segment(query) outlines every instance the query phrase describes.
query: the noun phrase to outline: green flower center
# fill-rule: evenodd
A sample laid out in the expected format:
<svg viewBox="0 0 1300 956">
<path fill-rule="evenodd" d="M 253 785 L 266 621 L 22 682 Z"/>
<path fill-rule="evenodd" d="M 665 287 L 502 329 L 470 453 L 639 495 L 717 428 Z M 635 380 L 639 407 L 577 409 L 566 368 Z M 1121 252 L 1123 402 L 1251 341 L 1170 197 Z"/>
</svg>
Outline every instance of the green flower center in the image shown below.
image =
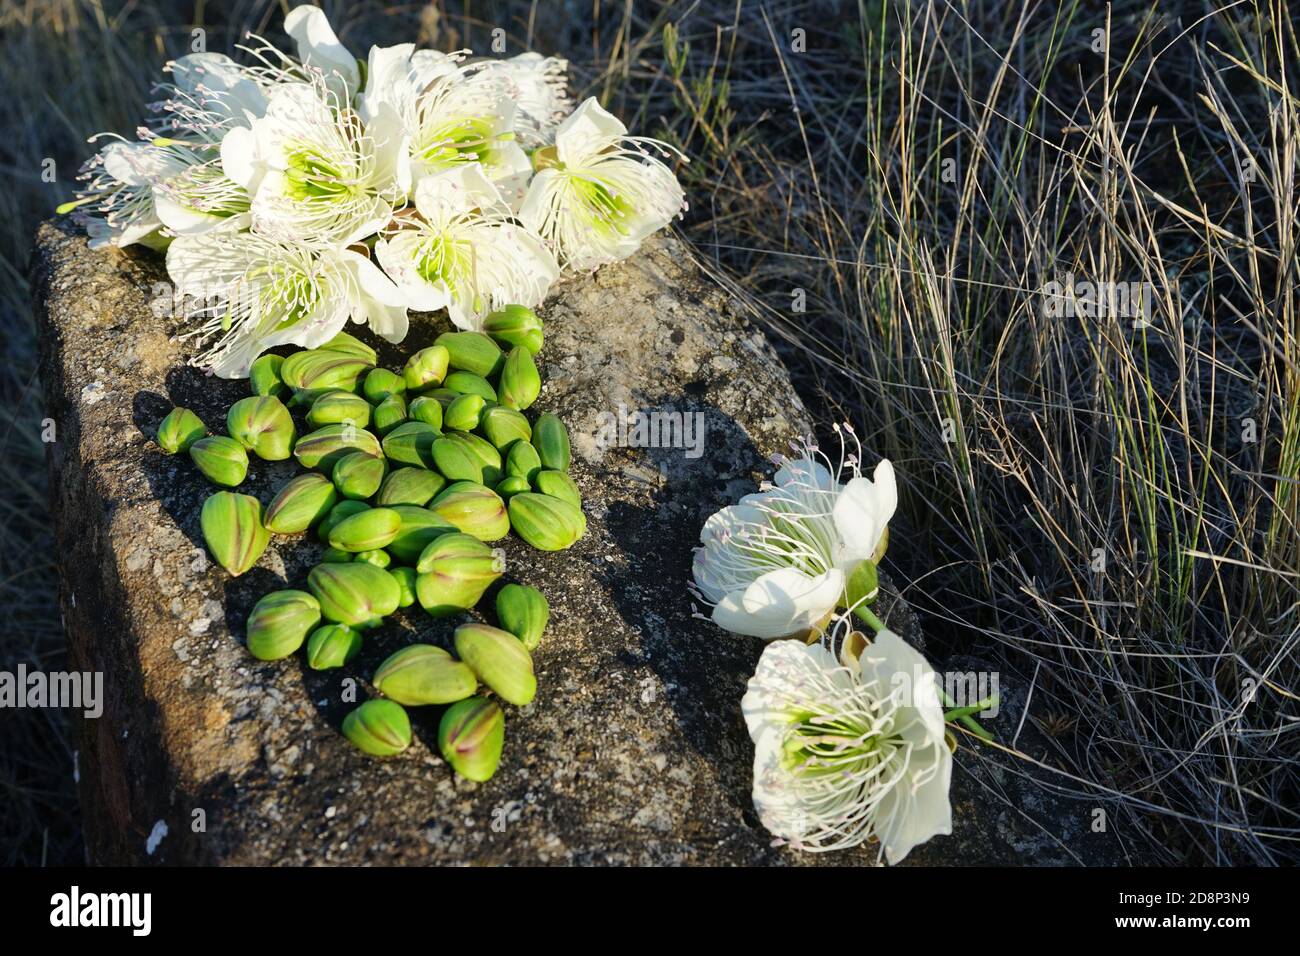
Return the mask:
<svg viewBox="0 0 1300 956">
<path fill-rule="evenodd" d="M 297 201 L 322 200 L 332 200 L 352 195 L 354 188 L 340 167 L 322 155 L 318 149 L 309 145 L 300 145 L 288 150 L 286 175 L 288 196 Z"/>
<path fill-rule="evenodd" d="M 574 176 L 570 178 L 574 194 L 582 203 L 587 212 L 590 226 L 605 236 L 615 235 L 624 236 L 630 232 L 630 224 L 633 220 L 635 211 L 631 204 L 620 196 L 614 194 L 603 184 L 595 180 Z"/>
<path fill-rule="evenodd" d="M 426 146 L 419 150 L 419 155 L 429 164 L 435 166 L 447 166 L 458 163 L 469 163 L 478 162 L 488 166 L 491 151 L 495 144 L 492 122 L 486 117 L 473 117 L 442 124 L 430 129 Z"/>
</svg>

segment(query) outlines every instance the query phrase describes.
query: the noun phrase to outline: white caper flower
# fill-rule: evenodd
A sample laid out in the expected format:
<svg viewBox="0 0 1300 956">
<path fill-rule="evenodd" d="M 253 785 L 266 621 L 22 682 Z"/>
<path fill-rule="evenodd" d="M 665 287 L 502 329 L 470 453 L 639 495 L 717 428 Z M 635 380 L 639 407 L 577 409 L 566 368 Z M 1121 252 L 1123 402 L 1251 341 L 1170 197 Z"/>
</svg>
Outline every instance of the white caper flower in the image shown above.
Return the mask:
<svg viewBox="0 0 1300 956">
<path fill-rule="evenodd" d="M 375 244 L 378 261 L 403 293 L 410 308 L 425 312 L 446 308 L 453 323 L 463 329 L 478 329 L 487 315 L 513 304 L 531 307 L 540 304 L 559 271 L 553 257 L 537 237 L 511 220 L 508 205 L 478 164 L 459 165 L 420 180 L 415 189 L 416 216 L 405 216 Z"/>
<path fill-rule="evenodd" d="M 626 126 L 592 99 L 585 100 L 555 131 L 555 145 L 538 150 L 532 158 L 537 170 L 519 210 L 521 221 L 553 246 L 564 267 L 580 272 L 631 256 L 647 236 L 665 226 L 685 208 L 684 194 L 671 169 L 647 151 L 651 148 L 667 149 L 665 143 L 629 135 Z"/>
<path fill-rule="evenodd" d="M 935 673 L 923 656 L 892 631 L 882 630 L 857 658 L 841 663 L 827 647 L 782 640 L 767 645 L 741 704 L 754 746 L 753 801 L 763 825 L 777 837 L 801 850 L 826 851 L 852 847 L 870 839 L 877 840 L 891 865 L 933 836 L 953 832 L 949 793 L 952 763 Z"/>
<path fill-rule="evenodd" d="M 516 190 L 520 195 L 532 168 L 515 135 L 516 105 L 503 75 L 490 63 L 462 64 L 462 53 L 445 55 L 415 50 L 413 43 L 370 50 L 366 87 L 358 99 L 358 111 L 369 122 L 389 110 L 397 117 L 406 140 L 413 180 L 457 166 L 479 163 L 487 177 L 513 195 Z"/>
<path fill-rule="evenodd" d="M 367 324 L 388 341 L 399 342 L 406 334 L 408 323 L 403 297 L 389 279 L 366 256 L 352 249 L 281 242 L 252 232 L 213 232 L 174 239 L 167 252 L 167 268 L 179 295 L 193 302 L 188 317 L 198 325 L 190 334 L 213 343 L 194 363 L 211 369 L 221 378 L 245 377 L 253 360 L 266 349 L 288 343 L 311 349 L 331 340 L 350 321 Z"/>
<path fill-rule="evenodd" d="M 898 500 L 891 462 L 881 461 L 870 480 L 860 474 L 856 456 L 844 457 L 832 476 L 829 461 L 807 442 L 799 458 L 784 461 L 772 484 L 711 516 L 705 523 L 693 563 L 693 578 L 701 598 L 713 605 L 712 620 L 720 626 L 736 633 L 772 639 L 808 631 L 823 623 L 842 599 L 848 574 L 861 562 L 876 557 Z"/>
<path fill-rule="evenodd" d="M 402 202 L 411 182 L 405 142 L 396 114 L 382 110 L 370 123 L 365 122 L 318 77 L 309 82 L 280 84 L 270 91 L 265 114 L 247 127 L 235 127 L 225 134 L 220 147 L 224 173 L 252 195 L 251 212 L 253 230 L 286 241 L 348 245 L 374 234 L 391 220 L 395 205 Z"/>
</svg>

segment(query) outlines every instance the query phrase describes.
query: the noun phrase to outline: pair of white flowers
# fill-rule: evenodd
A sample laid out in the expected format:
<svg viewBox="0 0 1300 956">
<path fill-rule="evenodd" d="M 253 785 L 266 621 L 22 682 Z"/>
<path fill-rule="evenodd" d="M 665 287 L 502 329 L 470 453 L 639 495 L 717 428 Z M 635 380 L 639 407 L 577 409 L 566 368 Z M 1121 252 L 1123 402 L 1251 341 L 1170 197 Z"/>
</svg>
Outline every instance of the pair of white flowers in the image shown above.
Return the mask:
<svg viewBox="0 0 1300 956">
<path fill-rule="evenodd" d="M 506 60 L 467 62 L 465 54 L 416 50 L 413 44 L 372 48 L 363 65 L 341 44 L 321 9 L 302 5 L 289 12 L 284 27 L 297 46 L 296 58 L 264 46 L 250 50 L 257 63 L 244 66 L 221 54 L 197 53 L 174 61 L 155 120 L 139 142 L 112 141 L 87 164 L 87 185 L 77 202 L 93 245 L 140 243 L 167 250 L 167 267 L 180 295 L 198 300 L 196 334 L 210 341 L 202 362 L 222 377 L 243 377 L 257 354 L 278 345 L 318 346 L 353 320 L 394 342 L 405 337 L 409 311 L 446 310 L 454 325 L 471 330 L 505 304 L 539 305 L 563 270 L 584 271 L 624 258 L 685 208 L 683 193 L 671 169 L 650 152 L 663 144 L 629 136 L 626 127 L 591 98 L 572 110 L 564 61 L 529 53 Z"/>
<path fill-rule="evenodd" d="M 850 630 L 848 610 L 836 619 L 836 610 L 871 597 L 853 592 L 862 562 L 878 563 L 887 542 L 887 527 L 898 503 L 891 462 L 882 460 L 870 478 L 861 475 L 856 455 L 843 458 L 836 469 L 809 443 L 797 459 L 783 460 L 772 484 L 711 516 L 703 528 L 692 571 L 699 596 L 713 606 L 712 620 L 727 630 L 769 640 L 741 705 L 755 748 L 753 799 L 763 825 L 781 840 L 803 850 L 835 850 L 876 839 L 889 862 L 896 863 L 931 836 L 952 833 L 949 794 L 952 759 L 945 737 L 945 719 L 936 674 L 923 657 L 894 632 L 881 628 L 865 647 L 834 636 Z"/>
</svg>

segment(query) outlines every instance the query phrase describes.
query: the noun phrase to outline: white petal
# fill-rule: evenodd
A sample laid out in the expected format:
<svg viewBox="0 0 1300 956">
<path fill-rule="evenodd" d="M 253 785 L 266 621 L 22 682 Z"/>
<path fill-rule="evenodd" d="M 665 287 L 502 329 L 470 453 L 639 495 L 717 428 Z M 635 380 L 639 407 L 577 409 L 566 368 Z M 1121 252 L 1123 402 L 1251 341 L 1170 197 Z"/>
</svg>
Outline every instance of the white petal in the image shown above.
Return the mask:
<svg viewBox="0 0 1300 956">
<path fill-rule="evenodd" d="M 746 525 L 766 524 L 763 513 L 756 505 L 761 500 L 765 500 L 767 495 L 749 495 L 738 504 L 725 507 L 709 517 L 701 530 L 700 539 L 703 544 L 707 545 L 722 538 L 726 535 L 735 534 L 744 529 Z"/>
<path fill-rule="evenodd" d="M 944 734 L 943 708 L 939 696 L 938 676 L 926 658 L 895 632 L 886 629 L 879 631 L 858 659 L 863 683 L 875 683 L 886 693 L 896 679 L 895 675 L 905 675 L 907 695 L 906 706 L 915 713 L 924 729 L 925 739 L 942 741 Z"/>
<path fill-rule="evenodd" d="M 365 90 L 358 98 L 358 113 L 367 124 L 371 123 L 383 106 L 394 108 L 415 92 L 411 77 L 410 59 L 415 47 L 412 42 L 388 47 L 372 46 L 369 52 Z"/>
<path fill-rule="evenodd" d="M 132 186 L 149 186 L 164 179 L 183 168 L 182 164 L 167 150 L 144 143 L 127 143 L 118 141 L 110 144 L 104 148 L 101 154 L 105 171 L 121 184 Z"/>
<path fill-rule="evenodd" d="M 138 218 L 124 228 L 116 243 L 120 247 L 125 247 L 139 242 L 143 243 L 162 226 L 156 215 L 147 215 Z"/>
<path fill-rule="evenodd" d="M 338 254 L 353 271 L 362 291 L 382 304 L 393 307 L 403 307 L 406 301 L 400 290 L 387 275 L 383 272 L 367 257 L 351 250 L 344 250 Z"/>
<path fill-rule="evenodd" d="M 767 730 L 783 728 L 790 721 L 789 702 L 793 692 L 797 694 L 799 684 L 805 680 L 804 673 L 834 669 L 837 663 L 821 644 L 809 645 L 797 640 L 771 642 L 766 646 L 742 699 L 741 708 L 751 737 L 757 740 L 758 735 Z"/>
<path fill-rule="evenodd" d="M 837 563 L 847 566 L 869 558 L 874 553 L 882 535 L 897 507 L 897 494 L 892 466 L 886 459 L 876 468 L 873 481 L 861 476 L 853 478 L 844 488 L 835 503 L 833 515 L 841 543 L 836 556 Z"/>
<path fill-rule="evenodd" d="M 628 131 L 626 126 L 614 116 L 602 108 L 595 98 L 588 98 L 558 127 L 556 134 L 557 157 L 565 164 L 584 164 L 606 147 L 626 136 Z"/>
<path fill-rule="evenodd" d="M 244 127 L 237 127 L 228 131 L 222 139 L 220 149 L 222 170 L 227 177 L 242 187 L 251 195 L 255 193 L 264 168 L 259 160 L 257 148 L 257 138 L 251 129 Z"/>
<path fill-rule="evenodd" d="M 236 62 L 224 54 L 203 52 L 179 57 L 170 66 L 177 88 L 202 99 L 204 107 L 220 116 L 245 124 L 264 114 L 266 107 L 266 97 L 257 83 L 250 79 Z"/>
<path fill-rule="evenodd" d="M 359 82 L 359 71 L 356 59 L 339 41 L 324 12 L 318 7 L 304 5 L 292 9 L 284 20 L 284 30 L 295 42 L 300 60 L 305 64 L 321 70 L 325 75 L 336 74 L 343 82 L 349 95 L 357 90 Z"/>
<path fill-rule="evenodd" d="M 821 490 L 830 491 L 838 490 L 838 486 L 830 472 L 820 462 L 806 458 L 788 459 L 774 476 L 773 483 L 778 486 L 797 484 L 810 485 Z"/>
<path fill-rule="evenodd" d="M 485 174 L 481 164 L 474 163 L 457 165 L 421 178 L 415 187 L 415 206 L 424 217 L 434 222 L 478 208 L 500 212 L 506 208 L 499 190 Z"/>
<path fill-rule="evenodd" d="M 228 217 L 217 216 L 205 213 L 175 202 L 167 197 L 155 194 L 154 207 L 161 224 L 178 236 L 205 232 L 227 221 Z"/>
<path fill-rule="evenodd" d="M 941 741 L 927 750 L 914 752 L 907 773 L 881 801 L 874 815 L 874 828 L 884 847 L 887 859 L 891 865 L 901 862 L 913 848 L 937 835 L 950 835 L 952 831 L 952 811 L 950 797 L 952 758 L 945 744 Z"/>
<path fill-rule="evenodd" d="M 232 281 L 243 272 L 246 262 L 239 242 L 215 242 L 202 235 L 178 237 L 169 247 L 166 258 L 166 268 L 179 293 L 203 298 L 230 294 Z"/>
<path fill-rule="evenodd" d="M 844 580 L 843 573 L 835 568 L 813 578 L 793 568 L 782 568 L 760 576 L 740 594 L 729 594 L 715 606 L 712 617 L 716 624 L 735 633 L 770 639 L 787 636 L 810 628 L 834 608 L 843 590 Z"/>
</svg>

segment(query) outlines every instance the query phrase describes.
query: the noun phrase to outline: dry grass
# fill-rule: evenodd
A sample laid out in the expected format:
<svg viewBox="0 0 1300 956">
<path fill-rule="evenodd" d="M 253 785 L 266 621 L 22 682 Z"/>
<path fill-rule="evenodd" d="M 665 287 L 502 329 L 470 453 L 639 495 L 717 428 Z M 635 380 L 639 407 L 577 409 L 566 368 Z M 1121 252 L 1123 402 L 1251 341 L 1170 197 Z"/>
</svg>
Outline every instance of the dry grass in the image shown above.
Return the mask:
<svg viewBox="0 0 1300 956">
<path fill-rule="evenodd" d="M 1296 37 L 1283 4 L 1116 2 L 1109 14 L 1089 3 L 715 1 L 706 3 L 324 4 L 355 48 L 417 35 L 430 46 L 487 50 L 491 29 L 505 28 L 511 53 L 528 45 L 570 56 L 579 93 L 598 96 L 639 131 L 673 140 L 694 158 L 682 171 L 694 207 L 683 228 L 718 275 L 750 300 L 824 422 L 851 419 L 869 447 L 895 460 L 906 486 L 889 561 L 946 649 L 979 653 L 1032 684 L 1037 712 L 1051 716 L 1059 785 L 1094 796 L 1135 851 L 1174 863 L 1291 863 L 1297 861 L 1297 641 L 1300 637 L 1300 322 L 1295 271 L 1300 130 Z M 250 27 L 274 36 L 280 4 L 128 4 L 120 14 L 84 0 L 0 1 L 0 54 L 11 67 L 11 94 L 2 103 L 6 171 L 3 312 L 4 483 L 0 599 L 8 621 L 3 658 L 56 665 L 59 643 L 49 550 L 22 544 L 49 538 L 39 519 L 39 412 L 21 267 L 33 225 L 68 192 L 87 131 L 132 128 L 147 96 L 144 65 L 184 51 L 195 21 L 207 25 L 210 50 Z M 0 840 L 11 860 L 70 859 L 77 853 L 69 747 L 57 717 L 5 715 L 0 786 L 14 793 Z M 1069 317 L 1045 314 L 1044 282 L 1146 282 L 1154 308 L 1144 329 L 1125 316 Z M 57 157 L 60 183 L 40 182 L 42 156 Z"/>
</svg>

